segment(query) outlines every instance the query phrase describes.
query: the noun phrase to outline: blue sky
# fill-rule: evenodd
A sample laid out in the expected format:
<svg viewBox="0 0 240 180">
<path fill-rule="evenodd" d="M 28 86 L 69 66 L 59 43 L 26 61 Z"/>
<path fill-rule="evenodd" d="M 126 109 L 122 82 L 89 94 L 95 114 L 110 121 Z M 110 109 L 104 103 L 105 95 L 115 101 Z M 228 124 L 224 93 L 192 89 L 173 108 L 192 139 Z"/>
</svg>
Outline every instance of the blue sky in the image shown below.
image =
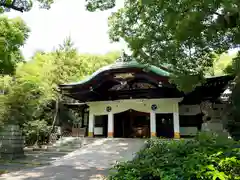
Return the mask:
<svg viewBox="0 0 240 180">
<path fill-rule="evenodd" d="M 101 12 L 96 12 L 92 13 L 86 11 L 84 6 L 85 0 L 57 0 L 52 6 L 50 10 L 39 9 L 38 6 L 34 7 L 30 12 L 22 13 L 13 11 L 6 13 L 10 18 L 20 16 L 26 23 L 30 27 L 31 31 L 30 36 L 25 45 L 22 49 L 23 53 L 26 58 L 31 57 L 35 52 L 39 50 L 46 51 L 50 51 L 62 43 L 67 36 L 71 36 L 72 39 L 79 52 L 95 53 L 99 53 L 103 54 L 113 50 L 120 50 L 125 47 L 124 43 L 110 43 L 107 32 L 108 32 L 107 20 L 110 14 L 115 11 L 123 5 L 124 0 L 118 0 L 116 8 L 107 11 Z"/>
</svg>

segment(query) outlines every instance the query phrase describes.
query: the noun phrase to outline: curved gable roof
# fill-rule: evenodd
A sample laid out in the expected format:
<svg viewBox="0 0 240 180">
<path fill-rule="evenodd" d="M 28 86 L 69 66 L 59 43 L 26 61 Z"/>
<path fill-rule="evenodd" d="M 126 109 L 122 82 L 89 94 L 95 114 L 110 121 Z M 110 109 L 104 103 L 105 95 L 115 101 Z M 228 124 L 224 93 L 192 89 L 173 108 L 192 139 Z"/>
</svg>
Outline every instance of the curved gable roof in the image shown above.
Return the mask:
<svg viewBox="0 0 240 180">
<path fill-rule="evenodd" d="M 63 84 L 62 84 L 59 86 L 78 85 L 84 84 L 90 81 L 100 74 L 107 71 L 112 70 L 122 69 L 127 68 L 137 68 L 141 69 L 145 68 L 148 71 L 150 71 L 160 76 L 169 77 L 170 75 L 171 74 L 167 71 L 163 69 L 152 65 L 142 64 L 141 64 L 136 61 L 132 61 L 128 62 L 117 62 L 113 64 L 108 65 L 101 68 L 92 74 L 92 75 L 85 79 L 81 81 L 75 83 Z"/>
</svg>

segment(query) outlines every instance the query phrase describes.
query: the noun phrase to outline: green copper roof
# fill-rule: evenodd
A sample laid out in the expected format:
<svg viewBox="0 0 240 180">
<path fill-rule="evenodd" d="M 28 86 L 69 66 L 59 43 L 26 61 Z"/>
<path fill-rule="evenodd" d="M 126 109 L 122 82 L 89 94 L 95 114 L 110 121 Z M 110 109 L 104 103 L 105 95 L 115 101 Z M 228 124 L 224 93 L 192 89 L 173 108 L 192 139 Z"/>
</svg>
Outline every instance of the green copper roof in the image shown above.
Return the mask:
<svg viewBox="0 0 240 180">
<path fill-rule="evenodd" d="M 160 76 L 164 76 L 169 77 L 170 75 L 170 73 L 165 70 L 162 69 L 152 65 L 149 65 L 141 64 L 135 61 L 131 61 L 129 62 L 117 62 L 113 64 L 108 65 L 101 68 L 95 72 L 90 76 L 84 80 L 83 80 L 79 82 L 68 84 L 64 84 L 67 85 L 72 85 L 83 84 L 89 81 L 101 73 L 110 70 L 126 68 L 143 68 L 147 71 L 150 71 Z"/>
</svg>

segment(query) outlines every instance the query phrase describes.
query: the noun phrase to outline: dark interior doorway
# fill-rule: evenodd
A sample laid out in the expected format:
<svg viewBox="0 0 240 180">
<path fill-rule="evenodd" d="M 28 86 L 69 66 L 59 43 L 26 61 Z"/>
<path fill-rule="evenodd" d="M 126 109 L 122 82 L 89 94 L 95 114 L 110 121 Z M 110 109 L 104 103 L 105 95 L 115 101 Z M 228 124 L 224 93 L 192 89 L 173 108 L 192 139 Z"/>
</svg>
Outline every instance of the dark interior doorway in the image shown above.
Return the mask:
<svg viewBox="0 0 240 180">
<path fill-rule="evenodd" d="M 103 115 L 99 116 L 95 116 L 95 118 L 94 127 L 98 128 L 99 127 L 104 129 L 102 129 L 103 131 L 102 135 L 93 134 L 95 135 L 93 136 L 102 137 L 107 137 L 108 133 L 108 116 L 106 115 Z"/>
<path fill-rule="evenodd" d="M 149 113 L 140 112 L 133 110 L 127 110 L 127 111 L 120 113 L 114 115 L 114 137 L 133 138 L 137 138 L 135 137 L 141 138 L 146 137 L 150 137 L 150 117 Z"/>
<path fill-rule="evenodd" d="M 174 133 L 173 118 L 173 114 L 171 113 L 168 113 L 164 114 L 156 114 L 156 125 L 157 137 L 172 138 L 174 137 Z"/>
<path fill-rule="evenodd" d="M 196 127 L 198 131 L 201 131 L 201 127 L 203 122 L 203 115 L 204 114 L 200 113 L 196 115 L 180 115 L 179 119 L 180 121 L 180 127 Z M 181 135 L 181 137 L 187 138 L 188 137 L 192 137 L 196 135 L 194 134 L 187 134 L 189 135 L 183 134 L 185 135 Z"/>
</svg>

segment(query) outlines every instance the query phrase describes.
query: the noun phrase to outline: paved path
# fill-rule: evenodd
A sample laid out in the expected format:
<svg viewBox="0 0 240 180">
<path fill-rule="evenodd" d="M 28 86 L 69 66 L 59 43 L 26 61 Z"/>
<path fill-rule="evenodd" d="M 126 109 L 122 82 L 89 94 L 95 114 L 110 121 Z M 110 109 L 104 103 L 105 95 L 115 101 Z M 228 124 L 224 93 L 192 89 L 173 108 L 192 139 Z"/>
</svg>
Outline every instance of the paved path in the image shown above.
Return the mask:
<svg viewBox="0 0 240 180">
<path fill-rule="evenodd" d="M 20 171 L 7 174 L 1 176 L 0 180 L 99 180 L 104 179 L 103 177 L 108 174 L 109 168 L 117 161 L 121 161 L 130 160 L 134 157 L 135 153 L 143 147 L 144 143 L 144 139 L 99 139 L 93 143 L 88 145 L 69 154 L 55 161 L 50 165 L 31 169 L 27 169 Z"/>
</svg>

